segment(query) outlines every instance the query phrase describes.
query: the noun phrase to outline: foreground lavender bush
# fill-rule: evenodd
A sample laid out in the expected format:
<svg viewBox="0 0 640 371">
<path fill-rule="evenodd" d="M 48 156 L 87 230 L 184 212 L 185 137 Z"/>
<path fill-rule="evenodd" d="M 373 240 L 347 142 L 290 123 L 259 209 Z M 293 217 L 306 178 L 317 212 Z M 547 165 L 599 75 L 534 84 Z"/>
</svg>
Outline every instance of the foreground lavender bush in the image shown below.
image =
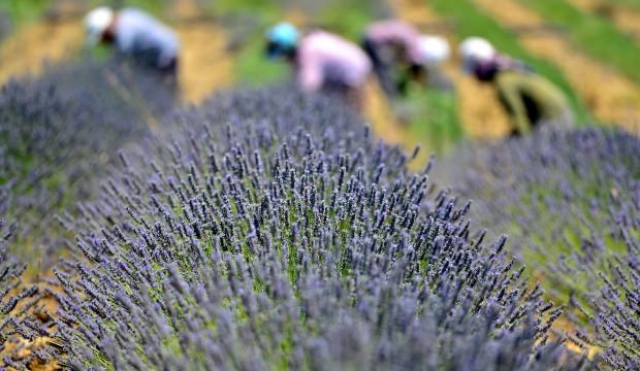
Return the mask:
<svg viewBox="0 0 640 371">
<path fill-rule="evenodd" d="M 550 327 L 562 309 L 543 300 L 540 288 L 528 288 L 523 270 L 504 258 L 504 238 L 491 245 L 483 244 L 483 232 L 472 232 L 465 215 L 469 207 L 444 193 L 433 194 L 425 171 L 411 175 L 405 168 L 409 160 L 399 149 L 374 143 L 355 116 L 332 102 L 312 100 L 284 90 L 266 90 L 211 100 L 198 110 L 183 114 L 169 144 L 160 138 L 122 157 L 123 165 L 105 187 L 102 201 L 84 206 L 82 218 L 61 218 L 61 223 L 78 235 L 76 248 L 81 257 L 64 262 L 56 273 L 61 293 L 54 292 L 60 303 L 54 344 L 46 353 L 71 369 L 368 369 L 535 370 L 584 368 L 583 361 L 565 351 L 561 340 L 552 341 Z"/>
<path fill-rule="evenodd" d="M 134 70 L 117 62 L 101 63 L 87 61 L 49 67 L 41 77 L 10 82 L 0 90 L 0 213 L 20 221 L 21 230 L 17 231 L 22 251 L 27 241 L 38 239 L 47 229 L 43 227 L 54 212 L 72 203 L 90 198 L 96 185 L 92 180 L 104 175 L 105 166 L 124 143 L 141 138 L 149 133 L 149 125 L 155 124 L 154 117 L 162 117 L 172 105 L 173 95 L 158 79 L 142 71 Z"/>
</svg>

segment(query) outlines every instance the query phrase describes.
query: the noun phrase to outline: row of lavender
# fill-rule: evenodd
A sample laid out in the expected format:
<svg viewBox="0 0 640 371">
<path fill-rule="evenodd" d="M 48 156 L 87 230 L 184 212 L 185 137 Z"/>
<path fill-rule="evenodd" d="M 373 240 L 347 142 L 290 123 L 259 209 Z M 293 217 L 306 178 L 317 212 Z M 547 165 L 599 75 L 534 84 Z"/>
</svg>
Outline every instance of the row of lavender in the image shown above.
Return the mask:
<svg viewBox="0 0 640 371">
<path fill-rule="evenodd" d="M 41 77 L 7 82 L 0 93 L 0 216 L 20 221 L 13 240 L 20 246 L 11 252 L 32 262 L 44 258 L 40 269 L 48 269 L 52 263 L 46 256 L 54 256 L 60 247 L 55 235 L 47 236 L 52 227 L 49 216 L 77 202 L 89 199 L 95 195 L 96 180 L 106 175 L 106 170 L 117 156 L 117 149 L 128 142 L 134 142 L 147 135 L 155 123 L 155 118 L 165 116 L 174 104 L 174 92 L 153 75 L 114 59 L 107 62 L 68 62 L 63 65 L 49 66 Z"/>
<path fill-rule="evenodd" d="M 491 146 L 472 146 L 457 155 L 454 161 L 440 168 L 445 170 L 443 177 L 456 186 L 453 190 L 464 197 L 476 200 L 471 217 L 479 223 L 510 234 L 513 255 L 530 266 L 543 281 L 549 295 L 557 301 L 567 304 L 566 314 L 573 323 L 582 324 L 585 329 L 577 330 L 573 340 L 580 345 L 604 349 L 606 361 L 617 369 L 630 370 L 640 368 L 640 139 L 623 131 L 587 128 L 570 132 L 543 132 L 532 137 Z M 454 165 L 464 168 L 465 172 L 449 172 Z M 586 334 L 595 332 L 595 336 L 588 339 Z"/>
<path fill-rule="evenodd" d="M 592 308 L 603 317 L 596 325 L 598 344 L 605 348 L 605 356 L 591 361 L 565 348 L 564 340 L 551 329 L 563 308 L 548 301 L 541 287 L 530 285 L 530 272 L 507 256 L 504 237 L 497 237 L 494 243 L 485 242 L 485 234 L 468 221 L 470 205 L 445 191 L 437 191 L 428 178 L 431 166 L 415 174 L 406 169 L 412 159 L 397 148 L 375 142 L 358 118 L 337 102 L 301 96 L 287 87 L 221 95 L 199 106 L 164 119 L 163 131 L 136 136 L 138 143 L 121 154 L 119 166 L 104 165 L 112 175 L 104 179 L 96 200 L 78 196 L 79 209 L 59 217 L 64 232 L 56 233 L 71 248 L 70 256 L 56 264 L 55 277 L 41 293 L 56 297 L 59 307 L 56 313 L 14 316 L 1 329 L 4 335 L 49 339 L 44 346 L 23 357 L 8 355 L 2 362 L 17 368 L 53 360 L 70 369 L 428 369 L 478 370 L 632 368 L 637 358 L 637 312 L 637 264 L 626 264 L 608 283 Z M 557 136 L 556 146 L 590 139 L 594 147 L 636 140 L 623 135 L 593 131 Z M 1 290 L 7 297 L 20 272 L 12 262 L 6 275 L 0 275 Z M 549 155 L 556 167 L 547 170 L 563 169 L 565 158 Z M 624 228 L 629 245 L 633 247 L 634 228 Z M 589 267 L 599 270 L 605 257 L 602 253 Z M 10 313 L 13 298 L 4 298 L 3 312 Z M 475 208 L 483 217 L 494 216 L 487 207 Z M 110 141 L 104 149 L 111 154 L 120 145 Z M 38 296 L 34 288 L 19 296 Z M 635 215 L 628 209 L 625 214 L 630 221 Z M 68 173 L 70 168 L 58 167 L 56 171 Z M 516 245 L 528 248 L 524 238 Z M 606 161 L 607 150 L 597 159 Z M 12 211 L 20 222 L 21 211 Z"/>
<path fill-rule="evenodd" d="M 481 233 L 473 232 L 464 217 L 468 206 L 430 188 L 426 172 L 410 175 L 405 166 L 409 159 L 398 149 L 374 142 L 355 115 L 331 103 L 306 99 L 284 89 L 233 95 L 217 99 L 179 117 L 169 145 L 162 137 L 124 156 L 121 171 L 104 190 L 101 201 L 84 207 L 82 217 L 63 221 L 71 231 L 82 234 L 77 247 L 86 263 L 66 262 L 58 271 L 60 314 L 51 316 L 55 340 L 63 347 L 50 349 L 52 359 L 66 354 L 65 365 L 78 369 L 93 367 L 151 369 L 189 364 L 193 369 L 340 369 L 357 368 L 378 369 L 423 367 L 453 369 L 546 369 L 560 365 L 582 367 L 580 356 L 570 359 L 558 340 L 550 339 L 549 327 L 561 310 L 543 299 L 539 288 L 530 288 L 520 269 L 505 258 L 504 241 L 484 245 Z"/>
</svg>

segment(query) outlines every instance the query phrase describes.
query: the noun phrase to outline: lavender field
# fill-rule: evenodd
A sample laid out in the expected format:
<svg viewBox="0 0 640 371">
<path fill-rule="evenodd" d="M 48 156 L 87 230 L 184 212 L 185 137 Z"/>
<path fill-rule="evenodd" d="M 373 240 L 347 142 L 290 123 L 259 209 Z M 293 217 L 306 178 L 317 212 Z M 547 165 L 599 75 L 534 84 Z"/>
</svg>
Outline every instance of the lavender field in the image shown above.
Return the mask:
<svg viewBox="0 0 640 371">
<path fill-rule="evenodd" d="M 545 127 L 526 137 L 483 139 L 458 134 L 450 98 L 429 96 L 426 120 L 436 122 L 416 140 L 415 126 L 395 133 L 401 140 L 391 140 L 384 130 L 384 116 L 361 115 L 337 97 L 303 93 L 276 69 L 264 69 L 264 80 L 254 84 L 227 84 L 201 99 L 185 101 L 194 89 L 181 90 L 128 61 L 84 51 L 66 60 L 44 64 L 37 73 L 11 76 L 0 89 L 0 370 L 640 370 L 640 138 L 626 125 L 596 124 L 585 110 L 577 116 L 584 121 L 572 129 Z M 245 76 L 259 75 L 263 64 L 252 54 L 258 43 L 235 28 L 243 50 L 228 53 Z M 367 21 L 367 12 L 386 12 L 399 4 L 377 1 L 350 22 L 324 15 L 327 23 L 348 34 L 355 23 Z M 428 3 L 444 13 L 457 11 L 442 1 Z M 226 16 L 239 16 L 234 4 L 221 2 Z M 489 8 L 489 1 L 463 2 Z M 345 10 L 331 1 L 332 14 Z M 265 17 L 276 11 L 263 3 Z M 578 108 L 583 103 L 578 93 L 572 98 Z M 203 8 L 214 5 L 204 0 L 194 3 Z"/>
<path fill-rule="evenodd" d="M 549 131 L 491 146 L 472 145 L 441 161 L 430 161 L 421 171 L 409 170 L 420 150 L 409 153 L 376 138 L 356 114 L 332 98 L 306 97 L 289 86 L 221 92 L 195 107 L 170 109 L 171 93 L 139 73 L 128 91 L 150 91 L 135 105 L 109 89 L 92 89 L 108 82 L 84 80 L 81 87 L 69 78 L 100 67 L 116 78 L 128 71 L 118 64 L 101 66 L 97 63 L 52 68 L 40 78 L 11 82 L 2 91 L 3 174 L 8 174 L 3 186 L 2 313 L 3 364 L 14 369 L 45 367 L 75 369 L 260 369 L 357 369 L 538 370 L 635 369 L 638 364 L 638 280 L 638 138 L 622 131 L 594 128 L 565 132 Z M 554 325 L 561 316 L 575 324 L 568 328 Z M 82 119 L 99 123 L 86 131 Z M 18 124 L 29 121 L 31 131 Z"/>
</svg>

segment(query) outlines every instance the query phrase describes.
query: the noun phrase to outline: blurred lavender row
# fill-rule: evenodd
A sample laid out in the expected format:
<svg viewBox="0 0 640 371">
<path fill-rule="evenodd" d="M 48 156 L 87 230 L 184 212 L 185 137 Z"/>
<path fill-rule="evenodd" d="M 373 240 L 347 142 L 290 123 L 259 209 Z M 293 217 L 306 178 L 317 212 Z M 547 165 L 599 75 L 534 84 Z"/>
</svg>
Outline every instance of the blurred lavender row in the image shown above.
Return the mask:
<svg viewBox="0 0 640 371">
<path fill-rule="evenodd" d="M 552 296 L 568 305 L 569 319 L 583 326 L 571 339 L 580 346 L 594 345 L 604 350 L 604 358 L 609 366 L 617 370 L 631 370 L 640 368 L 640 266 L 639 262 L 640 210 L 640 140 L 634 135 L 618 130 L 590 127 L 570 132 L 547 131 L 519 140 L 512 140 L 492 146 L 476 146 L 462 151 L 441 169 L 450 169 L 454 166 L 464 167 L 465 172 L 449 172 L 447 178 L 455 191 L 466 197 L 476 200 L 471 217 L 481 225 L 509 233 L 512 241 L 510 253 L 538 270 Z"/>
<path fill-rule="evenodd" d="M 16 239 L 17 247 L 10 250 L 16 254 L 31 258 L 35 251 L 43 249 L 53 255 L 57 249 L 54 236 L 48 236 L 55 212 L 94 197 L 98 178 L 106 174 L 105 170 L 118 150 L 128 142 L 138 140 L 146 135 L 159 119 L 172 110 L 175 93 L 150 73 L 114 59 L 106 62 L 83 61 L 49 66 L 42 75 L 36 78 L 25 78 L 7 83 L 0 92 L 0 214 L 19 222 Z M 50 262 L 44 262 L 44 268 L 51 266 Z"/>
</svg>

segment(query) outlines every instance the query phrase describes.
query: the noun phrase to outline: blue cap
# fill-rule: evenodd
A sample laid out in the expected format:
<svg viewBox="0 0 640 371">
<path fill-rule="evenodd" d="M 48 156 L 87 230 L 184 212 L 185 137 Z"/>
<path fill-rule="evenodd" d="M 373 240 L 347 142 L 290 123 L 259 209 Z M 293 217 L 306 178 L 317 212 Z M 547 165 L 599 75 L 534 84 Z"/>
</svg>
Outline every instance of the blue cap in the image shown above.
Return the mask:
<svg viewBox="0 0 640 371">
<path fill-rule="evenodd" d="M 299 37 L 299 33 L 295 26 L 287 22 L 281 22 L 268 30 L 266 34 L 267 39 L 274 44 L 278 44 L 281 48 L 286 49 L 290 49 L 294 48 L 297 44 Z"/>
</svg>

